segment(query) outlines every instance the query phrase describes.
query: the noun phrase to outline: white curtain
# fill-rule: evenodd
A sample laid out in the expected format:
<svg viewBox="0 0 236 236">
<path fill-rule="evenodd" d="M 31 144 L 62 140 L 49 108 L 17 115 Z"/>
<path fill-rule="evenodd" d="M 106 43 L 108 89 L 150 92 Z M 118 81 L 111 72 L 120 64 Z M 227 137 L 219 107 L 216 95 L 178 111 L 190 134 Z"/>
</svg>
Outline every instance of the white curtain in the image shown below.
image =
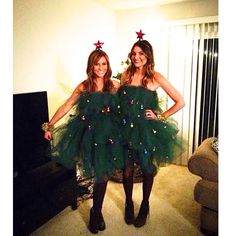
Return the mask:
<svg viewBox="0 0 236 236">
<path fill-rule="evenodd" d="M 157 44 L 157 52 L 154 53 L 158 55 L 158 60 L 155 61 L 158 66 L 158 70 L 167 77 L 172 84 L 177 88 L 184 97 L 186 105 L 182 110 L 172 116 L 178 121 L 180 130 L 179 134 L 187 143 L 187 149 L 183 155 L 176 160 L 176 164 L 187 165 L 187 162 L 192 152 L 196 147 L 199 139 L 199 123 L 201 107 L 201 98 L 200 94 L 202 83 L 202 77 L 203 60 L 205 39 L 218 38 L 218 22 L 210 22 L 206 23 L 184 24 L 178 24 L 166 26 L 161 30 L 161 35 L 160 40 Z M 165 106 L 167 107 L 171 106 L 173 102 L 161 91 L 158 91 L 159 95 L 165 102 Z"/>
</svg>

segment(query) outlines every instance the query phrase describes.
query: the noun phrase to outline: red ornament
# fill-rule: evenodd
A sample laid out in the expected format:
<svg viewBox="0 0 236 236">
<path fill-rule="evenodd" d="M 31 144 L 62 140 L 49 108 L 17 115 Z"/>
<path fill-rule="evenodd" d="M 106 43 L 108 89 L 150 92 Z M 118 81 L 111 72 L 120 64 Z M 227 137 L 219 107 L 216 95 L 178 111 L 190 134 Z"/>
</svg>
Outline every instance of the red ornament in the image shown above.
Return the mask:
<svg viewBox="0 0 236 236">
<path fill-rule="evenodd" d="M 109 143 L 113 145 L 115 143 L 113 139 L 110 138 L 109 141 Z"/>
<path fill-rule="evenodd" d="M 146 34 L 141 31 L 143 30 L 138 31 L 140 32 L 136 32 L 137 36 L 137 37 L 139 40 L 143 40 L 143 35 L 144 35 Z"/>
<path fill-rule="evenodd" d="M 85 115 L 83 115 L 79 118 L 83 121 L 87 119 L 86 118 Z"/>
<path fill-rule="evenodd" d="M 103 44 L 105 43 L 101 42 L 98 40 L 96 44 L 95 42 L 94 44 L 96 47 L 96 49 L 101 49 Z"/>
<path fill-rule="evenodd" d="M 132 105 L 134 104 L 134 100 L 132 99 L 128 102 Z"/>
</svg>

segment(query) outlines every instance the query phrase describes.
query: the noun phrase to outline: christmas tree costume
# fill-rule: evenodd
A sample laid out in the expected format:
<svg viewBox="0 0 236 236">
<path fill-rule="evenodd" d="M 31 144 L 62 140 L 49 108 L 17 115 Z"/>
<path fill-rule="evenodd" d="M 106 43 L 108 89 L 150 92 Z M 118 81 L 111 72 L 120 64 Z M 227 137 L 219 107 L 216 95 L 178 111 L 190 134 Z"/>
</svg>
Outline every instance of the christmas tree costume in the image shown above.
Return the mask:
<svg viewBox="0 0 236 236">
<path fill-rule="evenodd" d="M 75 114 L 71 115 L 67 122 L 54 130 L 53 134 L 54 144 L 52 150 L 52 156 L 56 157 L 56 161 L 68 168 L 75 168 L 76 163 L 80 172 L 83 177 L 92 177 L 95 175 L 97 181 L 101 180 L 102 182 L 104 176 L 108 176 L 112 174 L 114 170 L 123 168 L 123 150 L 120 143 L 119 126 L 119 120 L 117 114 L 119 109 L 118 102 L 118 95 L 106 92 L 83 92 L 80 97 L 77 104 L 75 106 Z"/>
<path fill-rule="evenodd" d="M 167 119 L 166 121 L 154 120 L 149 120 L 145 118 L 145 110 L 150 109 L 155 112 L 161 113 L 160 105 L 156 91 L 152 91 L 142 86 L 138 86 L 122 85 L 118 91 L 121 111 L 120 113 L 121 121 L 122 141 L 125 146 L 127 151 L 126 163 L 127 165 L 128 158 L 133 158 L 135 162 L 139 164 L 142 170 L 146 173 L 156 173 L 158 164 L 169 163 L 183 151 L 182 143 L 181 139 L 177 136 L 178 130 L 177 123 L 172 119 Z"/>
</svg>

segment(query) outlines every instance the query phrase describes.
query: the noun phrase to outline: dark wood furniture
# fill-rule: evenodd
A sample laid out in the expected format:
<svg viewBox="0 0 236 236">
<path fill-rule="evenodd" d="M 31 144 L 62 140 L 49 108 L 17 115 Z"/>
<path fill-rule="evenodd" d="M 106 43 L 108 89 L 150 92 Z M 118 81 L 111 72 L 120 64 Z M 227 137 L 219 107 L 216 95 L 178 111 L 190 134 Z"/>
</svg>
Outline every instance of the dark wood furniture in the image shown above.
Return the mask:
<svg viewBox="0 0 236 236">
<path fill-rule="evenodd" d="M 13 229 L 14 235 L 19 236 L 29 235 L 32 232 L 69 205 L 73 210 L 77 209 L 77 194 L 76 171 L 67 169 L 50 159 L 46 154 L 47 149 L 50 147 L 49 142 L 43 138 L 43 132 L 41 129 L 41 124 L 48 120 L 48 111 L 47 94 L 44 90 L 43 92 L 38 92 L 18 94 L 13 94 L 13 183 Z"/>
</svg>

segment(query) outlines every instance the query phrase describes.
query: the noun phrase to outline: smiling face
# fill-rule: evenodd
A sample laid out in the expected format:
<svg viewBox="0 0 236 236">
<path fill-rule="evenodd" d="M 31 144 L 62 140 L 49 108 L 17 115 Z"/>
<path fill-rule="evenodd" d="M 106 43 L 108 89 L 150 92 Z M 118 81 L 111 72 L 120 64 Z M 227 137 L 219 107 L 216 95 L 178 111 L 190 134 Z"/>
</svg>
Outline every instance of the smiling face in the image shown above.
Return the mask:
<svg viewBox="0 0 236 236">
<path fill-rule="evenodd" d="M 99 49 L 94 49 L 90 54 L 88 58 L 87 65 L 86 74 L 87 72 L 87 78 L 84 82 L 85 86 L 85 90 L 90 91 L 92 92 L 97 91 L 98 87 L 97 88 L 98 84 L 97 85 L 98 79 L 101 82 L 100 78 L 104 82 L 103 91 L 111 91 L 113 88 L 113 84 L 111 80 L 112 72 L 110 65 L 109 58 L 107 54 L 103 50 Z"/>
<path fill-rule="evenodd" d="M 142 68 L 147 62 L 147 57 L 145 53 L 143 51 L 139 46 L 135 46 L 132 51 L 131 54 L 131 59 L 136 68 Z"/>
<path fill-rule="evenodd" d="M 106 59 L 103 55 L 97 62 L 98 63 L 95 63 L 93 67 L 93 71 L 96 77 L 101 78 L 103 78 L 105 75 L 108 69 L 108 64 Z"/>
</svg>

